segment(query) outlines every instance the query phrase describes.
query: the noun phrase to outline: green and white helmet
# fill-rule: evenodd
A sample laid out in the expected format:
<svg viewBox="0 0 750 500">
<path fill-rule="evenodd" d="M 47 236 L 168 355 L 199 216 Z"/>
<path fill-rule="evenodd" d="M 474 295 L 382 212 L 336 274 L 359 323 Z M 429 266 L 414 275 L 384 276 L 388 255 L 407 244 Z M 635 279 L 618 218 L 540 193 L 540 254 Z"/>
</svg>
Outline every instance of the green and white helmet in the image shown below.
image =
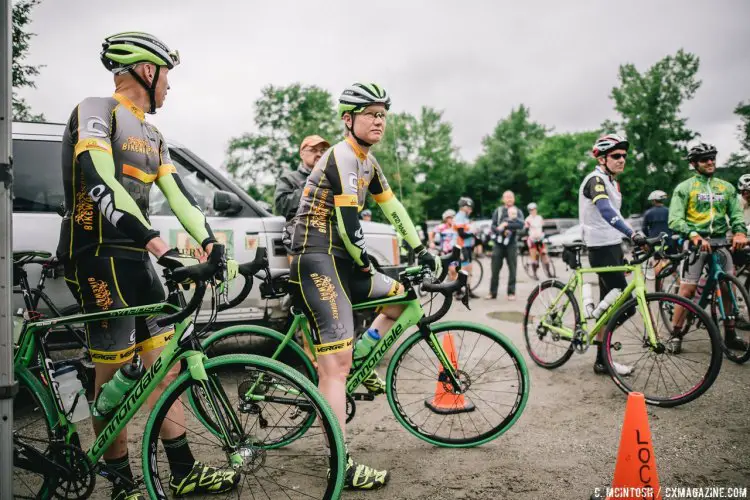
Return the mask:
<svg viewBox="0 0 750 500">
<path fill-rule="evenodd" d="M 170 69 L 178 65 L 180 61 L 178 51 L 171 51 L 164 43 L 154 36 L 143 32 L 123 32 L 105 38 L 100 56 L 103 64 L 110 72 L 119 73 L 139 63 L 152 63 L 158 66 L 165 66 Z"/>
<path fill-rule="evenodd" d="M 358 112 L 370 105 L 377 104 L 381 104 L 385 106 L 386 110 L 390 109 L 391 101 L 390 97 L 384 88 L 374 83 L 365 84 L 361 83 L 354 83 L 343 91 L 339 99 L 339 116 L 343 116 L 346 112 Z"/>
</svg>

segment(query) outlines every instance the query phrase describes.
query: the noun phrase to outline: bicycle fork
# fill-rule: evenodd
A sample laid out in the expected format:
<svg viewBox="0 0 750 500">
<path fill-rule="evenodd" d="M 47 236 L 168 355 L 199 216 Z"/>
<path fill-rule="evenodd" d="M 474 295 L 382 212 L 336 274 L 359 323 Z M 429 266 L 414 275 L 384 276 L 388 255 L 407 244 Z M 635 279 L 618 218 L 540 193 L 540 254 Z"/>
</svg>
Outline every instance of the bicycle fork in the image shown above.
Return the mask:
<svg viewBox="0 0 750 500">
<path fill-rule="evenodd" d="M 468 388 L 463 385 L 460 379 L 460 374 L 459 370 L 454 363 L 456 360 L 450 359 L 449 353 L 446 352 L 445 347 L 438 339 L 437 337 L 428 326 L 420 325 L 420 330 L 430 348 L 436 356 L 441 366 L 438 376 L 438 382 L 442 383 L 447 386 L 449 384 L 454 394 L 464 394 Z M 445 335 L 451 335 L 450 333 Z"/>
</svg>

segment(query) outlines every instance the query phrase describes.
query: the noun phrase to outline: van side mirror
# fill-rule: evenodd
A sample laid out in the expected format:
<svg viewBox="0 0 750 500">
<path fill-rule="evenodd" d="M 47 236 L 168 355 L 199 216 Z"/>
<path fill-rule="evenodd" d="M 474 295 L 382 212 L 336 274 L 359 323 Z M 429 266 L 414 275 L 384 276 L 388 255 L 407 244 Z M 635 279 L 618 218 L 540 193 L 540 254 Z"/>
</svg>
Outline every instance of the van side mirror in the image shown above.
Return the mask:
<svg viewBox="0 0 750 500">
<path fill-rule="evenodd" d="M 214 192 L 213 205 L 213 209 L 217 212 L 222 213 L 222 215 L 234 215 L 240 212 L 243 207 L 239 197 L 234 193 L 218 190 Z"/>
</svg>

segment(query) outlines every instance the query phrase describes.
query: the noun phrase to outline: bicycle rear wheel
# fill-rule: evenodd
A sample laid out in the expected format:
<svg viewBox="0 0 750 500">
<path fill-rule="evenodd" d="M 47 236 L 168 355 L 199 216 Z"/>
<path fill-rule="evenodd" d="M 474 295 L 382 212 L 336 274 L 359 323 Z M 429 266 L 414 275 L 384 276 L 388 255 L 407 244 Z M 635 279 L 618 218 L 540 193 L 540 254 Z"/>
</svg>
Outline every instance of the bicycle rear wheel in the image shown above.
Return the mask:
<svg viewBox="0 0 750 500">
<path fill-rule="evenodd" d="M 717 328 L 706 312 L 693 302 L 677 295 L 662 293 L 645 294 L 646 311 L 653 326 L 657 344 L 652 346 L 646 333 L 645 318 L 632 310 L 636 307 L 636 299 L 630 299 L 615 312 L 607 325 L 604 337 L 606 349 L 605 363 L 615 383 L 624 393 L 637 392 L 643 393 L 647 403 L 665 407 L 673 407 L 690 402 L 708 390 L 718 376 L 722 360 L 722 347 Z M 679 349 L 673 337 L 673 329 L 671 321 L 664 323 L 662 312 L 664 301 L 686 309 L 686 321 L 679 336 L 681 340 Z M 632 368 L 632 373 L 628 376 L 622 375 L 613 367 L 613 362 Z"/>
<path fill-rule="evenodd" d="M 144 480 L 151 498 L 171 498 L 169 462 L 159 445 L 159 434 L 165 421 L 173 422 L 184 428 L 191 450 L 197 461 L 224 471 L 239 472 L 239 481 L 235 488 L 217 498 L 339 498 L 345 473 L 345 450 L 341 430 L 333 411 L 311 382 L 292 369 L 272 360 L 251 355 L 227 355 L 211 359 L 205 363 L 206 381 L 194 380 L 188 372 L 183 372 L 164 392 L 155 406 L 145 426 L 143 445 L 143 462 Z M 308 432 L 284 449 L 269 448 L 265 443 L 275 440 L 274 435 L 288 433 L 288 426 L 296 427 L 295 420 L 306 421 L 308 412 L 317 416 L 315 431 Z M 210 411 L 209 424 L 186 402 L 190 394 L 200 394 L 202 408 Z M 217 435 L 209 426 L 219 423 L 228 430 Z M 181 410 L 184 414 L 184 423 L 179 425 L 175 415 Z M 247 391 L 252 386 L 258 390 Z"/>
<path fill-rule="evenodd" d="M 565 285 L 558 281 L 544 281 L 533 290 L 528 299 L 523 324 L 525 340 L 529 354 L 534 362 L 543 368 L 554 369 L 564 364 L 573 355 L 572 340 L 572 333 L 580 323 L 580 314 L 577 302 L 571 290 L 566 290 L 552 309 L 552 304 L 563 292 Z M 543 323 L 561 328 L 567 328 L 571 333 L 571 337 L 567 338 L 553 332 L 547 327 L 543 326 Z"/>
<path fill-rule="evenodd" d="M 714 293 L 711 302 L 711 316 L 714 322 L 718 327 L 722 336 L 725 354 L 728 359 L 736 363 L 742 364 L 750 359 L 750 296 L 739 279 L 734 276 L 726 274 L 719 279 L 717 286 L 721 286 L 722 297 L 727 293 L 728 310 L 726 305 L 724 319 L 722 319 L 717 297 L 718 293 Z M 728 318 L 734 318 L 734 326 L 732 320 Z"/>
<path fill-rule="evenodd" d="M 521 414 L 527 402 L 530 382 L 525 362 L 515 346 L 501 334 L 486 326 L 463 322 L 448 322 L 434 325 L 430 328 L 452 363 L 457 368 L 462 389 L 459 395 L 442 373 L 442 365 L 421 332 L 416 332 L 404 341 L 394 354 L 387 371 L 388 401 L 398 421 L 412 434 L 429 443 L 445 447 L 471 447 L 486 443 L 500 436 L 514 424 Z"/>
<path fill-rule="evenodd" d="M 318 378 L 317 373 L 310 359 L 303 349 L 294 339 L 290 339 L 282 350 L 274 356 L 280 345 L 285 341 L 286 335 L 275 330 L 258 325 L 235 325 L 218 331 L 202 341 L 202 346 L 206 355 L 211 358 L 226 354 L 254 354 L 274 359 L 294 368 L 313 382 L 317 384 Z"/>
</svg>

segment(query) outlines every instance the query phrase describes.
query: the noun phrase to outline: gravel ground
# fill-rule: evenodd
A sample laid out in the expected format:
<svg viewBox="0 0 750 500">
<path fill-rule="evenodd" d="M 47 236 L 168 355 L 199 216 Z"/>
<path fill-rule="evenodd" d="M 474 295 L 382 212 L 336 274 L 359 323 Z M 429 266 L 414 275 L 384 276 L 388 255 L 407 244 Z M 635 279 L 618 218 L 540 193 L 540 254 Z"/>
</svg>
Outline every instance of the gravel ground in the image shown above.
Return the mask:
<svg viewBox="0 0 750 500">
<path fill-rule="evenodd" d="M 497 301 L 473 300 L 471 312 L 456 304 L 445 319 L 473 321 L 486 324 L 508 336 L 522 352 L 529 368 L 531 383 L 530 397 L 523 415 L 509 431 L 494 441 L 474 449 L 449 449 L 435 447 L 412 436 L 395 419 L 384 396 L 372 402 L 358 402 L 356 418 L 347 426 L 349 448 L 357 460 L 370 465 L 389 468 L 392 472 L 390 484 L 380 492 L 345 493 L 345 498 L 432 499 L 587 499 L 595 488 L 611 483 L 625 407 L 626 397 L 607 376 L 595 375 L 592 370 L 595 351 L 573 356 L 563 367 L 549 371 L 536 366 L 527 355 L 521 323 L 496 320 L 498 316 L 514 320 L 521 317 L 526 299 L 535 284 L 519 268 L 518 301 L 508 302 L 504 294 L 507 272 L 504 268 L 501 278 L 501 296 Z M 707 393 L 687 405 L 670 409 L 647 407 L 660 485 L 668 487 L 705 486 L 750 486 L 750 364 L 740 366 L 724 360 L 719 378 Z M 131 457 L 139 457 L 140 432 L 135 431 L 130 436 Z M 485 276 L 477 294 L 486 296 L 489 280 L 489 261 L 485 259 Z M 145 415 L 142 410 L 132 426 L 136 429 L 144 424 Z M 109 498 L 99 489 L 97 498 Z M 565 266 L 557 260 L 558 272 Z M 379 371 L 385 374 L 385 364 Z"/>
</svg>

